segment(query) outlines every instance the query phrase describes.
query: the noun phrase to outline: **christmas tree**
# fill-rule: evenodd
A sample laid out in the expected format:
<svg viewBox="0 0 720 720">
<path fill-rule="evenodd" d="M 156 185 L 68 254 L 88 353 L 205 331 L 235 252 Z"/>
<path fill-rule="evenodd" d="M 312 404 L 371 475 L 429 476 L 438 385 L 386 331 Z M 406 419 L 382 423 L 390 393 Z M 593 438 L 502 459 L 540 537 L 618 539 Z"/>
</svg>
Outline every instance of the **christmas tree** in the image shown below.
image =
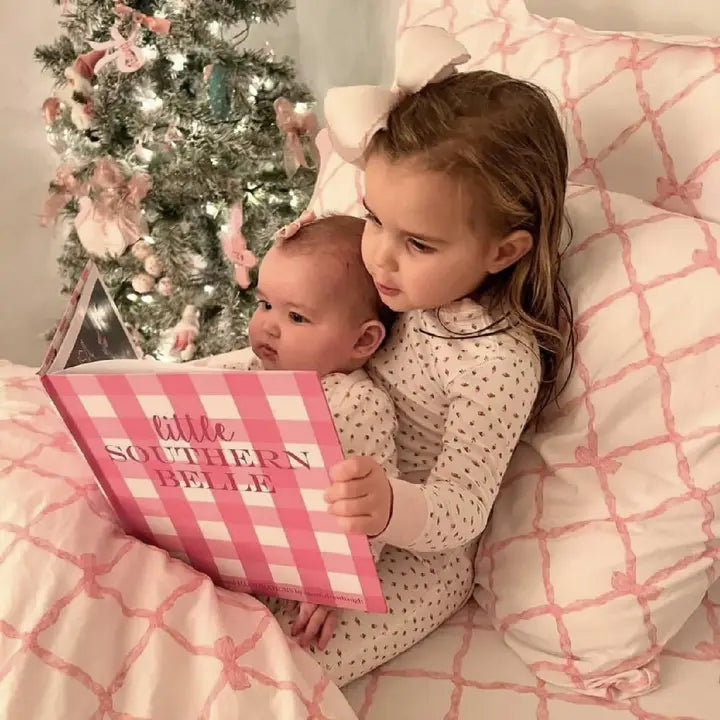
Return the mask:
<svg viewBox="0 0 720 720">
<path fill-rule="evenodd" d="M 251 286 L 256 259 L 262 256 L 275 230 L 298 216 L 307 205 L 315 178 L 312 154 L 315 123 L 305 104 L 310 100 L 307 90 L 296 81 L 292 64 L 266 49 L 248 49 L 246 41 L 252 24 L 275 21 L 290 8 L 289 0 L 133 0 L 132 7 L 109 0 L 61 0 L 63 35 L 51 45 L 38 48 L 35 55 L 55 77 L 58 89 L 43 105 L 49 141 L 61 157 L 42 220 L 49 224 L 59 216 L 66 237 L 59 262 L 67 292 L 72 289 L 89 257 L 96 262 L 122 316 L 143 351 L 158 358 L 180 360 L 221 352 L 242 346 L 253 302 Z"/>
</svg>

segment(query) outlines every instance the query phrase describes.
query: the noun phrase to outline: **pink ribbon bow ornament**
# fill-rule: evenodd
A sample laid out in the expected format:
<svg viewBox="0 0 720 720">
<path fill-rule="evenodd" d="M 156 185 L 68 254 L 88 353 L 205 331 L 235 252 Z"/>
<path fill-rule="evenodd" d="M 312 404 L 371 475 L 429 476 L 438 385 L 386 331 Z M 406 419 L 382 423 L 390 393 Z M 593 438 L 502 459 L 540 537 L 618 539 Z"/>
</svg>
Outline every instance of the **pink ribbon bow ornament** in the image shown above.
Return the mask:
<svg viewBox="0 0 720 720">
<path fill-rule="evenodd" d="M 102 43 L 94 42 L 89 43 L 94 50 L 102 51 L 107 54 L 96 64 L 95 69 L 96 74 L 104 67 L 114 61 L 119 72 L 130 73 L 139 70 L 145 63 L 145 58 L 141 49 L 136 43 L 140 32 L 140 26 L 135 24 L 127 39 L 123 37 L 117 25 L 113 25 L 110 30 L 111 40 Z"/>
<path fill-rule="evenodd" d="M 121 3 L 117 3 L 115 7 L 115 13 L 120 16 L 125 15 L 131 15 L 134 23 L 145 27 L 152 32 L 158 34 L 168 34 L 170 30 L 171 24 L 169 20 L 165 18 L 152 16 L 147 15 Z"/>
<path fill-rule="evenodd" d="M 247 241 L 242 231 L 243 219 L 243 210 L 241 204 L 236 204 L 231 207 L 230 224 L 229 230 L 222 236 L 222 246 L 227 259 L 233 264 L 236 283 L 245 290 L 250 284 L 250 271 L 257 263 L 257 257 L 247 248 Z"/>
<path fill-rule="evenodd" d="M 291 178 L 299 167 L 308 167 L 302 143 L 301 136 L 307 136 L 312 142 L 319 131 L 318 120 L 312 112 L 297 112 L 294 106 L 288 99 L 281 97 L 274 101 L 273 106 L 275 110 L 277 126 L 285 136 L 284 153 L 284 163 L 286 172 Z M 311 142 L 310 149 L 314 164 L 318 164 L 317 150 Z"/>
</svg>

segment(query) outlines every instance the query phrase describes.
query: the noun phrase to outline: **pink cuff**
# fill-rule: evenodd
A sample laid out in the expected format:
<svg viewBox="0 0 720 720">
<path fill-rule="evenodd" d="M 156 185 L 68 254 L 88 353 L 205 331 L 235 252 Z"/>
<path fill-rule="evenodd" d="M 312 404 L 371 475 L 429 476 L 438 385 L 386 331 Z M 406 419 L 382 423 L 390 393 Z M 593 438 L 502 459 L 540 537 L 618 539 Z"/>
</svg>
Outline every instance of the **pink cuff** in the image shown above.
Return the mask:
<svg viewBox="0 0 720 720">
<path fill-rule="evenodd" d="M 378 535 L 374 539 L 383 543 L 402 548 L 411 548 L 421 535 L 424 529 L 427 518 L 427 505 L 422 485 L 408 482 L 400 479 L 389 477 L 393 495 L 392 513 L 386 528 Z"/>
</svg>

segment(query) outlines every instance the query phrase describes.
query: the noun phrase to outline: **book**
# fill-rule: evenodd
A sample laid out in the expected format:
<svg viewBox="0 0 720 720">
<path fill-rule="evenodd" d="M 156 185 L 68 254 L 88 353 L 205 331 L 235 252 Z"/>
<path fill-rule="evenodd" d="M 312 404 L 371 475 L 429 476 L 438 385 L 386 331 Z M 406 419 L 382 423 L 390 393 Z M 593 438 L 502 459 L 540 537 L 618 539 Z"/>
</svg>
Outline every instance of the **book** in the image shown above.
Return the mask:
<svg viewBox="0 0 720 720">
<path fill-rule="evenodd" d="M 319 377 L 314 372 L 251 372 L 222 370 L 142 359 L 93 263 L 88 263 L 56 332 L 39 373 L 43 385 L 127 533 L 178 556 L 228 589 L 373 612 L 387 611 L 367 536 L 344 533 L 322 498 L 330 483 L 329 468 L 344 458 Z"/>
</svg>

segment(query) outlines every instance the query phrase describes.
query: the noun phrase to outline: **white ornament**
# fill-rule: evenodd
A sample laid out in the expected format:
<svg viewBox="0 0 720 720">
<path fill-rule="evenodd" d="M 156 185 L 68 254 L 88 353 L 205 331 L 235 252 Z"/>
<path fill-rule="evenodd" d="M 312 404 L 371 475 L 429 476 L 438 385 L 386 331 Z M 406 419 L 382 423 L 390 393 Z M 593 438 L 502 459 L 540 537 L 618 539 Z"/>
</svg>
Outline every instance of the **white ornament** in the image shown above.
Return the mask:
<svg viewBox="0 0 720 720">
<path fill-rule="evenodd" d="M 109 218 L 97 210 L 89 197 L 85 196 L 78 200 L 79 211 L 74 221 L 76 231 L 80 241 L 89 254 L 99 257 L 119 257 L 127 248 L 126 239 L 121 230 L 117 219 Z"/>
<path fill-rule="evenodd" d="M 144 261 L 144 266 L 145 272 L 154 277 L 159 277 L 162 273 L 163 270 L 162 265 L 158 257 L 154 254 L 150 254 Z"/>
<path fill-rule="evenodd" d="M 143 295 L 152 291 L 155 285 L 155 279 L 147 273 L 139 273 L 133 277 L 131 283 L 134 290 L 139 294 Z"/>
<path fill-rule="evenodd" d="M 156 153 L 143 145 L 143 138 L 138 138 L 135 142 L 135 155 L 142 163 L 149 164 L 153 158 Z"/>
<path fill-rule="evenodd" d="M 146 239 L 142 239 L 133 244 L 131 251 L 133 256 L 139 260 L 144 260 L 152 254 L 152 249 Z"/>
<path fill-rule="evenodd" d="M 196 351 L 195 340 L 199 332 L 200 327 L 199 322 L 199 312 L 194 305 L 187 305 L 184 310 L 181 319 L 171 332 L 171 339 L 172 343 L 169 353 L 172 358 L 187 361 L 193 358 Z"/>
<path fill-rule="evenodd" d="M 173 70 L 177 72 L 180 72 L 184 70 L 187 62 L 187 56 L 182 53 L 175 53 L 167 55 L 167 59 L 171 62 Z"/>
</svg>

